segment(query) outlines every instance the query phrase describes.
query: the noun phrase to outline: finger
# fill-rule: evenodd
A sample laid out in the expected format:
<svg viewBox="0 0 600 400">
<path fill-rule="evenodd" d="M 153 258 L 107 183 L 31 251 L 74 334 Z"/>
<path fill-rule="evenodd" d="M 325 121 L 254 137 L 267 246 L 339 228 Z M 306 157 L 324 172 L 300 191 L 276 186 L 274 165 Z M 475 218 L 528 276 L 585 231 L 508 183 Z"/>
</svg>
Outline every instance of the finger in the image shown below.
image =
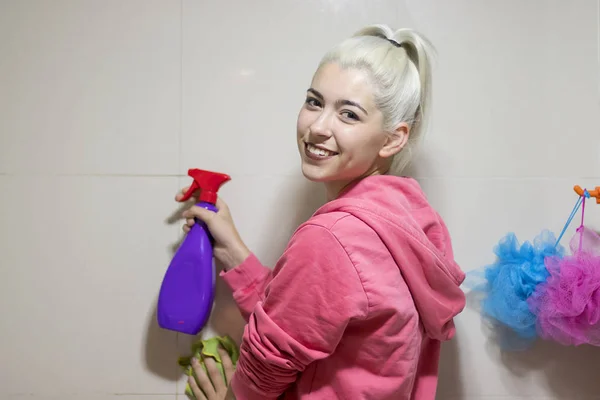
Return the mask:
<svg viewBox="0 0 600 400">
<path fill-rule="evenodd" d="M 183 225 L 183 227 L 182 228 L 185 233 L 189 233 L 191 229 L 188 225 Z"/>
<path fill-rule="evenodd" d="M 186 219 L 186 224 L 189 228 L 190 227 L 194 226 L 196 222 L 195 219 L 191 218 L 187 218 L 189 219 Z"/>
<path fill-rule="evenodd" d="M 196 206 L 192 206 L 182 214 L 186 219 L 190 219 L 197 218 L 207 223 L 209 223 L 216 215 L 216 213 L 201 207 Z"/>
<path fill-rule="evenodd" d="M 221 357 L 221 359 L 224 370 L 226 382 L 227 386 L 230 383 L 234 373 L 235 372 L 232 360 L 231 359 L 227 352 L 223 349 L 219 347 L 218 349 L 217 349 Z"/>
<path fill-rule="evenodd" d="M 193 376 L 189 376 L 188 381 L 188 383 L 193 393 L 197 400 L 207 400 L 206 396 L 203 393 L 200 389 Z"/>
<path fill-rule="evenodd" d="M 225 378 L 221 374 L 216 364 L 215 360 L 209 357 L 205 359 L 205 365 L 209 376 L 213 384 L 216 393 L 225 393 L 227 388 L 225 384 Z"/>
<path fill-rule="evenodd" d="M 183 188 L 178 192 L 176 194 L 175 198 L 178 202 L 180 200 L 187 191 L 188 189 L 189 191 L 190 186 L 187 186 Z"/>
<path fill-rule="evenodd" d="M 187 186 L 183 188 L 176 194 L 175 198 L 177 201 L 181 201 L 184 196 L 188 191 L 190 187 L 191 186 Z M 197 198 L 199 195 L 200 191 L 199 189 L 195 189 L 191 196 L 193 198 Z"/>
<path fill-rule="evenodd" d="M 208 376 L 202 367 L 198 360 L 194 359 L 192 362 L 192 367 L 196 375 L 198 385 L 206 395 L 207 399 L 213 399 L 216 395 L 213 385 Z"/>
</svg>

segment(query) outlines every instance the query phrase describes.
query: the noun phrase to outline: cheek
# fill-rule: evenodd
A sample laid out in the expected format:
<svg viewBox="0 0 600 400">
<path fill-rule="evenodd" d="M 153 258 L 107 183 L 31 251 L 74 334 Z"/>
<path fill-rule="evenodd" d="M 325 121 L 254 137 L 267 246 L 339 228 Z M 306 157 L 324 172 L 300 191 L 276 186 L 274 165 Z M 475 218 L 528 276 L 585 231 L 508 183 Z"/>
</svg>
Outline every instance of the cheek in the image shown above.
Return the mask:
<svg viewBox="0 0 600 400">
<path fill-rule="evenodd" d="M 378 135 L 370 134 L 366 132 L 355 132 L 355 135 L 348 135 L 338 140 L 338 146 L 343 153 L 354 163 L 362 165 L 374 163 L 379 156 L 379 152 L 383 145 L 385 140 Z"/>
<path fill-rule="evenodd" d="M 307 132 L 310 125 L 310 115 L 306 110 L 302 109 L 299 114 L 297 120 L 297 131 L 298 137 L 301 137 Z"/>
</svg>

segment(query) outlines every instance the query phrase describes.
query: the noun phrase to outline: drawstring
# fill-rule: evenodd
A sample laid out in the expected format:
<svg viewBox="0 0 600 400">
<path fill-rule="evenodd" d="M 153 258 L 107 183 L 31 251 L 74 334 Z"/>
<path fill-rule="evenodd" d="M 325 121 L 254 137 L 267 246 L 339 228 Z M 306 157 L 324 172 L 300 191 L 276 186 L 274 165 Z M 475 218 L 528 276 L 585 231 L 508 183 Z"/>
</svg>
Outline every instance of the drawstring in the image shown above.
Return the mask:
<svg viewBox="0 0 600 400">
<path fill-rule="evenodd" d="M 585 204 L 586 198 L 589 198 L 589 194 L 587 190 L 584 190 L 584 194 L 582 197 L 582 209 L 581 224 L 579 228 L 578 229 L 580 235 L 579 244 L 579 253 L 581 253 L 583 242 L 584 222 L 585 208 Z"/>
<path fill-rule="evenodd" d="M 577 230 L 580 230 L 583 226 L 584 221 L 585 199 L 591 197 L 588 191 L 584 189 L 583 195 L 579 197 L 570 215 L 559 236 L 555 244 L 555 248 L 559 243 L 568 228 L 579 208 L 583 205 L 581 227 Z M 580 247 L 581 245 L 581 239 L 580 241 Z"/>
</svg>

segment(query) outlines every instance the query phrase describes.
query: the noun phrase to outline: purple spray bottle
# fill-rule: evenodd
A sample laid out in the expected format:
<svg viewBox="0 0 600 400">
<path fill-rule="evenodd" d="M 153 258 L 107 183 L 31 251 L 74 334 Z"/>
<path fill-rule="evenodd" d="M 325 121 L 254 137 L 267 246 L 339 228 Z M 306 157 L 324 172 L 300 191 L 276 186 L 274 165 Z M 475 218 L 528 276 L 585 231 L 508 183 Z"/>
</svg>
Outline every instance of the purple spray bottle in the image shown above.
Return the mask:
<svg viewBox="0 0 600 400">
<path fill-rule="evenodd" d="M 187 234 L 171 262 L 164 277 L 158 298 L 157 315 L 158 323 L 162 328 L 192 335 L 196 335 L 200 332 L 207 322 L 211 312 L 214 298 L 214 290 L 216 275 L 213 258 L 212 238 L 204 222 L 198 220 Z M 200 193 L 197 206 L 216 212 L 217 192 L 222 185 L 231 179 L 228 175 L 199 169 L 190 169 L 187 174 L 195 180 L 181 200 L 186 202 L 198 188 Z"/>
</svg>

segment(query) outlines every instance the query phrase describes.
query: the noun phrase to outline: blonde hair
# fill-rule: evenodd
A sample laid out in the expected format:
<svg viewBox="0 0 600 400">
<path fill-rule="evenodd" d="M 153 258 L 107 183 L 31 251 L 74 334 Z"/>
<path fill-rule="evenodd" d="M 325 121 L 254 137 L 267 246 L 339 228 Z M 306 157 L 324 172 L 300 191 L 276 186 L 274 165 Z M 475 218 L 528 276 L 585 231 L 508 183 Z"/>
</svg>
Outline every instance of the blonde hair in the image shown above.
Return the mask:
<svg viewBox="0 0 600 400">
<path fill-rule="evenodd" d="M 328 63 L 336 63 L 343 68 L 355 68 L 367 71 L 372 80 L 376 105 L 384 116 L 384 129 L 389 133 L 401 122 L 407 123 L 410 128 L 409 138 L 404 148 L 394 158 L 391 168 L 392 172 L 399 173 L 408 165 L 426 129 L 431 97 L 431 66 L 435 50 L 432 44 L 421 34 L 411 29 L 401 29 L 394 31 L 386 25 L 375 24 L 362 29 L 330 50 L 321 60 L 318 68 Z"/>
</svg>

